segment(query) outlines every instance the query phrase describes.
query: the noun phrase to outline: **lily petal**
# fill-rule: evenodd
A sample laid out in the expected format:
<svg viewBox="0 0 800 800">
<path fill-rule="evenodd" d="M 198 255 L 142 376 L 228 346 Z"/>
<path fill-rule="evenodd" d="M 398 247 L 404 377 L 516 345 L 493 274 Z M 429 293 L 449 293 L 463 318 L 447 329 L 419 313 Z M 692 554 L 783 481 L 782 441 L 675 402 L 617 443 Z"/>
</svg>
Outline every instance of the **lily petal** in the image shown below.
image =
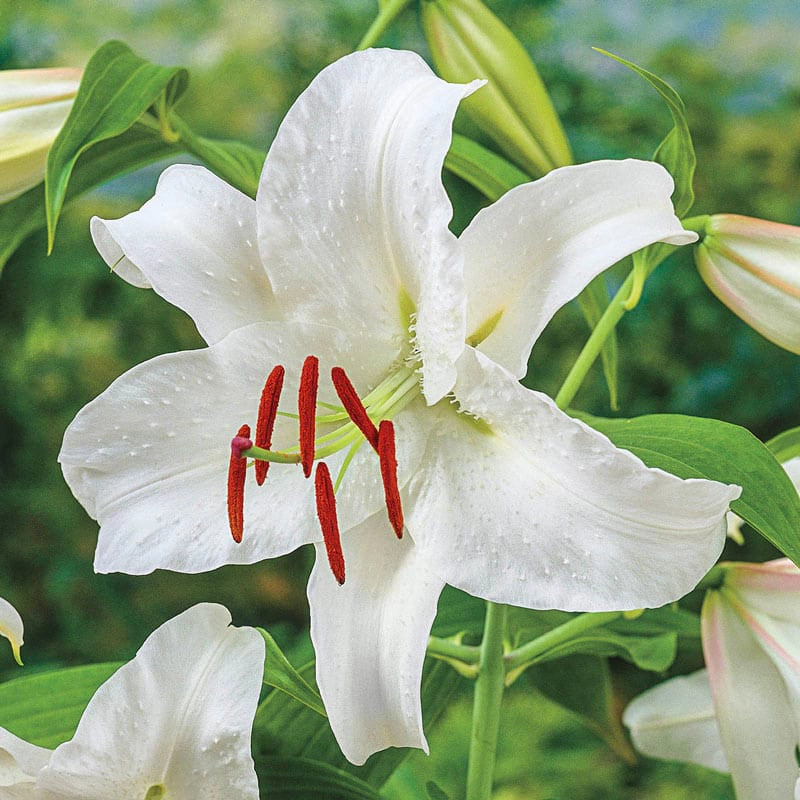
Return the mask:
<svg viewBox="0 0 800 800">
<path fill-rule="evenodd" d="M 745 622 L 721 592 L 709 592 L 704 603 L 702 617 L 704 653 L 722 739 L 738 800 L 783 800 L 792 796 L 798 776 L 795 754 L 798 732 L 791 715 L 780 713 L 765 713 L 765 709 L 783 709 L 794 704 L 781 674 L 764 651 Z"/>
<path fill-rule="evenodd" d="M 394 344 L 407 339 L 411 321 L 422 358 L 423 391 L 429 404 L 445 396 L 455 381 L 454 364 L 464 345 L 465 305 L 461 256 L 457 241 L 448 229 L 452 208 L 441 181 L 441 167 L 451 139 L 451 123 L 459 101 L 481 84 L 451 85 L 436 77 L 417 54 L 401 51 L 369 50 L 342 57 L 319 74 L 287 113 L 267 157 L 257 196 L 259 247 L 278 302 L 291 318 L 370 333 L 376 340 Z"/>
<path fill-rule="evenodd" d="M 352 341 L 343 332 L 323 326 L 265 322 L 239 329 L 209 348 L 160 356 L 131 369 L 82 410 L 67 429 L 59 458 L 66 480 L 78 500 L 101 525 L 95 560 L 95 570 L 144 574 L 160 567 L 185 572 L 205 571 L 227 563 L 249 563 L 282 554 L 320 538 L 314 511 L 313 484 L 304 480 L 298 465 L 282 465 L 271 470 L 264 487 L 256 487 L 253 470 L 249 470 L 245 495 L 245 534 L 241 545 L 233 542 L 228 526 L 226 483 L 231 438 L 242 423 L 254 421 L 266 374 L 279 362 L 287 366 L 285 397 L 296 396 L 300 367 L 308 352 L 316 353 L 324 370 L 344 359 L 353 366 L 350 376 L 359 388 L 375 384 L 384 366 L 369 364 L 369 340 Z M 377 460 L 369 448 L 361 448 L 350 467 L 359 479 L 345 482 L 347 502 L 341 504 L 343 531 L 384 507 L 383 492 Z M 398 436 L 399 456 L 412 468 L 423 452 L 423 440 L 407 425 Z M 275 450 L 297 444 L 297 422 L 280 416 L 273 437 Z M 344 450 L 327 459 L 335 475 L 346 454 Z M 322 400 L 336 400 L 331 386 L 320 389 Z"/>
<path fill-rule="evenodd" d="M 428 559 L 428 568 L 452 585 L 479 597 L 526 607 L 582 611 L 619 610 L 663 605 L 688 593 L 716 561 L 725 539 L 725 511 L 741 489 L 701 479 L 682 480 L 658 469 L 650 469 L 629 452 L 615 447 L 605 436 L 559 411 L 548 397 L 524 388 L 506 371 L 478 351 L 469 348 L 459 361 L 459 378 L 453 393 L 464 414 L 441 411 L 416 477 L 407 486 L 412 500 L 407 504 L 407 526 Z"/>
<path fill-rule="evenodd" d="M 519 378 L 525 374 L 530 349 L 555 312 L 584 288 L 591 279 L 627 255 L 659 240 L 680 245 L 695 241 L 698 235 L 683 230 L 669 199 L 675 184 L 665 168 L 652 162 L 627 160 L 623 161 L 598 161 L 554 170 L 540 180 L 514 188 L 490 206 L 480 211 L 460 237 L 465 259 L 465 279 L 469 300 L 467 315 L 467 340 Z"/>
<path fill-rule="evenodd" d="M 122 667 L 98 689 L 85 710 L 73 739 L 57 747 L 37 783 L 41 800 L 106 800 L 113 798 L 146 798 L 151 787 L 163 785 L 165 797 L 181 800 L 216 800 L 221 797 L 258 798 L 258 785 L 250 750 L 251 729 L 260 691 L 264 662 L 264 641 L 255 629 L 229 627 L 231 616 L 224 606 L 200 603 L 162 625 L 145 642 L 133 660 Z"/>
<path fill-rule="evenodd" d="M 22 619 L 17 611 L 11 603 L 0 597 L 0 635 L 8 639 L 10 643 L 14 657 L 18 664 L 22 664 L 20 653 L 20 649 L 23 643 L 24 628 Z"/>
<path fill-rule="evenodd" d="M 33 800 L 35 793 L 35 779 L 39 772 L 48 762 L 52 751 L 26 742 L 3 728 L 0 728 L 0 796 L 5 800 Z"/>
<path fill-rule="evenodd" d="M 691 762 L 723 772 L 729 771 L 723 748 L 706 670 L 700 670 L 690 675 L 677 677 L 660 684 L 638 696 L 627 706 L 623 715 L 623 722 L 630 730 L 635 747 L 644 754 L 656 758 Z"/>
<path fill-rule="evenodd" d="M 443 582 L 428 571 L 425 560 L 408 535 L 399 541 L 390 531 L 383 515 L 376 515 L 343 537 L 346 580 L 340 587 L 331 573 L 323 546 L 317 545 L 317 558 L 308 586 L 311 615 L 311 635 L 316 654 L 317 682 L 336 738 L 345 756 L 354 764 L 363 764 L 372 753 L 390 746 L 428 749 L 422 726 L 420 683 L 426 646 Z"/>
<path fill-rule="evenodd" d="M 270 284 L 259 258 L 256 233 L 255 202 L 202 167 L 189 165 L 174 165 L 160 175 L 155 195 L 138 210 L 116 220 L 91 219 L 91 230 L 95 245 L 109 267 L 127 281 L 140 288 L 152 287 L 159 295 L 188 313 L 194 320 L 200 333 L 210 345 L 234 330 L 252 323 L 278 319 Z"/>
</svg>

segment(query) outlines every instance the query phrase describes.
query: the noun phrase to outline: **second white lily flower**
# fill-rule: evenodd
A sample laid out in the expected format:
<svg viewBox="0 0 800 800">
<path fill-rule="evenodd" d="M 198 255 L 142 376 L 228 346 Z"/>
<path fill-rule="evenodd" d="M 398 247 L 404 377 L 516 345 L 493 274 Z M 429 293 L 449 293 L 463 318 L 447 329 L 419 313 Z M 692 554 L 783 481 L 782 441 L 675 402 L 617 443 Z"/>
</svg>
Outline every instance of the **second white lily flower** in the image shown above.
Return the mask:
<svg viewBox="0 0 800 800">
<path fill-rule="evenodd" d="M 255 203 L 200 167 L 172 167 L 162 175 L 154 198 L 123 220 L 92 220 L 94 242 L 115 273 L 137 286 L 151 288 L 192 315 L 209 348 L 159 357 L 129 371 L 79 413 L 66 434 L 60 458 L 69 487 L 101 525 L 95 569 L 142 574 L 157 568 L 194 572 L 273 557 L 314 541 L 319 555 L 308 586 L 318 681 L 339 745 L 355 764 L 388 745 L 425 747 L 419 697 L 422 662 L 439 595 L 446 582 L 486 599 L 528 607 L 594 610 L 658 606 L 688 592 L 716 560 L 724 539 L 724 514 L 739 489 L 704 480 L 684 480 L 650 468 L 597 432 L 558 410 L 549 398 L 520 386 L 531 347 L 554 313 L 598 274 L 624 256 L 656 241 L 691 243 L 671 207 L 672 180 L 661 166 L 643 161 L 603 161 L 558 170 L 539 181 L 519 187 L 477 215 L 459 239 L 447 228 L 453 211 L 440 178 L 458 101 L 481 85 L 448 85 L 413 53 L 376 50 L 348 55 L 323 71 L 290 109 L 269 152 Z M 231 438 L 243 422 L 254 422 L 266 376 L 278 365 L 286 366 L 284 398 L 298 392 L 308 440 L 298 455 L 298 427 L 291 415 L 279 416 L 268 449 L 324 461 L 335 474 L 342 553 L 323 545 L 315 510 L 332 519 L 330 490 L 306 480 L 298 465 L 273 464 L 262 488 L 236 459 L 233 525 L 239 544 L 230 536 L 226 486 Z M 405 536 L 397 540 L 386 521 L 387 441 L 379 464 L 371 427 L 390 417 L 395 425 L 398 491 L 405 511 Z M 366 406 L 368 447 L 326 377 L 333 366 L 343 367 Z M 310 354 L 321 369 L 318 402 Z M 396 507 L 391 516 L 399 534 L 404 529 Z M 246 427 L 237 443 L 248 450 Z"/>
</svg>

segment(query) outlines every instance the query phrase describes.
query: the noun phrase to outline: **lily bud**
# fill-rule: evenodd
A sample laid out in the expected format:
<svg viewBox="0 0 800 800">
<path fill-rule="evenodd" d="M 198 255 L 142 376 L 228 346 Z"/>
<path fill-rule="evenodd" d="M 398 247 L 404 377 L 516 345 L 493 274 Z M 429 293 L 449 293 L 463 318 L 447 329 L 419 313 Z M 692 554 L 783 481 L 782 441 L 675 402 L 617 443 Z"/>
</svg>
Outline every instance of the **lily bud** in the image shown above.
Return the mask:
<svg viewBox="0 0 800 800">
<path fill-rule="evenodd" d="M 14 70 L 0 71 L 0 202 L 5 202 L 19 195 L 43 180 L 48 152 L 70 110 L 80 82 L 82 70 L 69 68 Z"/>
<path fill-rule="evenodd" d="M 720 214 L 707 218 L 703 239 L 695 251 L 696 263 L 701 276 L 713 293 L 735 313 L 753 328 L 774 343 L 794 353 L 800 354 L 800 227 L 731 214 Z"/>
<path fill-rule="evenodd" d="M 561 124 L 546 89 L 530 56 L 517 38 L 480 0 L 423 0 L 421 7 L 422 25 L 438 72 L 445 80 L 456 83 L 467 83 L 477 78 L 486 79 L 489 84 L 463 101 L 462 106 L 478 126 L 488 134 L 508 156 L 533 176 L 541 175 L 556 167 L 572 163 L 571 151 Z"/>
</svg>

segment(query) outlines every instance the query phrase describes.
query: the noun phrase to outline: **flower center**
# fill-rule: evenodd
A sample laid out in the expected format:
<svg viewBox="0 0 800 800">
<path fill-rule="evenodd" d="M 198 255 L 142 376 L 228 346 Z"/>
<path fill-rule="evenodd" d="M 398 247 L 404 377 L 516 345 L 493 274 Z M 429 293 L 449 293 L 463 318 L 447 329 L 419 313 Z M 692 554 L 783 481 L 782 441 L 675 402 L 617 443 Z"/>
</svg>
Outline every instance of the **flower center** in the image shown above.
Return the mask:
<svg viewBox="0 0 800 800">
<path fill-rule="evenodd" d="M 299 385 L 297 414 L 278 411 L 285 370 L 278 364 L 267 377 L 260 399 L 254 440 L 250 439 L 250 425 L 243 425 L 232 440 L 228 477 L 228 511 L 231 534 L 237 543 L 242 541 L 244 525 L 244 491 L 248 458 L 254 461 L 256 482 L 263 485 L 271 464 L 301 464 L 304 476 L 309 478 L 316 460 L 315 487 L 316 507 L 331 570 L 340 585 L 344 582 L 345 572 L 336 511 L 335 494 L 360 447 L 367 442 L 377 453 L 389 521 L 397 537 L 402 538 L 404 521 L 398 484 L 394 426 L 390 418 L 398 413 L 420 394 L 419 378 L 414 366 L 404 365 L 392 372 L 362 399 L 342 367 L 332 367 L 331 380 L 341 405 L 334 405 L 318 401 L 319 365 L 316 356 L 308 356 L 304 361 Z M 281 451 L 270 450 L 277 414 L 298 419 L 298 444 Z M 323 459 L 344 449 L 348 450 L 334 482 Z"/>
</svg>

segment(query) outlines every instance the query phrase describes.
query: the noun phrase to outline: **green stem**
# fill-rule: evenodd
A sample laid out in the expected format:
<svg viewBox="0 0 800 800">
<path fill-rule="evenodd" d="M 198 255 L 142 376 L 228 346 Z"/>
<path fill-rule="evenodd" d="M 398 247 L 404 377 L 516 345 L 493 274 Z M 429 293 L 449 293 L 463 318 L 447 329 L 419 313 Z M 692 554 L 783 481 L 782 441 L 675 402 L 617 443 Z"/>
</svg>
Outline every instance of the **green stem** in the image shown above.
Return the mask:
<svg viewBox="0 0 800 800">
<path fill-rule="evenodd" d="M 363 50 L 373 46 L 388 27 L 410 2 L 410 0 L 387 0 L 380 9 L 378 14 L 356 48 L 356 50 Z"/>
<path fill-rule="evenodd" d="M 462 645 L 449 640 L 431 636 L 428 641 L 427 652 L 429 655 L 436 656 L 458 660 L 468 664 L 476 664 L 480 661 L 481 648 L 477 646 Z"/>
<path fill-rule="evenodd" d="M 488 800 L 491 796 L 501 704 L 505 682 L 504 652 L 503 647 L 507 609 L 504 605 L 487 602 L 483 640 L 480 649 L 479 671 L 475 686 L 472 725 L 466 793 L 466 800 Z"/>
<path fill-rule="evenodd" d="M 592 629 L 608 623 L 621 617 L 623 612 L 614 611 L 610 612 L 598 612 L 584 613 L 575 617 L 509 653 L 505 657 L 505 667 L 508 672 L 519 669 L 528 665 L 539 659 L 542 655 Z"/>
<path fill-rule="evenodd" d="M 574 398 L 588 372 L 600 354 L 606 340 L 624 315 L 626 311 L 625 306 L 635 279 L 632 271 L 621 286 L 611 301 L 595 327 L 581 352 L 573 365 L 555 399 L 557 406 L 562 409 L 569 405 Z"/>
</svg>

